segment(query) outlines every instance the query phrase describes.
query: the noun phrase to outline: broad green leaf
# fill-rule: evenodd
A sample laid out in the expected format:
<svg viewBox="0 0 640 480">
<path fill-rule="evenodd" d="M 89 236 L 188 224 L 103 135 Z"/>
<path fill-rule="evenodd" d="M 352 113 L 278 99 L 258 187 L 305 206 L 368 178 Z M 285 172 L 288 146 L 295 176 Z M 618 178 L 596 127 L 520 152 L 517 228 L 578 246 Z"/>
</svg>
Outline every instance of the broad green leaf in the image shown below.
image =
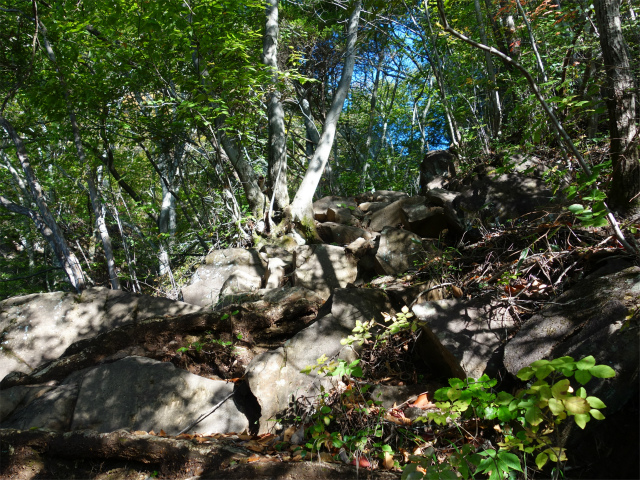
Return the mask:
<svg viewBox="0 0 640 480">
<path fill-rule="evenodd" d="M 537 455 L 535 462 L 538 469 L 542 469 L 545 464 L 546 464 L 548 460 L 548 456 L 544 453 L 541 453 Z"/>
<path fill-rule="evenodd" d="M 586 400 L 590 406 L 591 407 L 597 409 L 606 408 L 606 405 L 597 397 L 590 396 L 586 398 Z"/>
<path fill-rule="evenodd" d="M 537 368 L 535 373 L 536 377 L 540 380 L 542 380 L 555 370 L 555 367 L 554 367 L 550 365 L 544 365 L 538 368 Z"/>
<path fill-rule="evenodd" d="M 575 372 L 575 378 L 580 384 L 584 385 L 590 381 L 592 377 L 592 375 L 589 371 L 585 370 L 579 370 Z"/>
<path fill-rule="evenodd" d="M 590 412 L 589 412 L 592 417 L 597 420 L 602 420 L 605 418 L 603 414 L 597 409 L 591 409 Z"/>
<path fill-rule="evenodd" d="M 531 367 L 525 367 L 518 371 L 517 376 L 521 380 L 525 381 L 529 380 L 533 376 L 535 372 L 534 371 Z"/>
<path fill-rule="evenodd" d="M 582 429 L 584 429 L 586 425 L 586 424 L 590 419 L 591 418 L 589 414 L 579 414 L 574 416 L 575 423 Z"/>
<path fill-rule="evenodd" d="M 583 206 L 579 204 L 573 204 L 568 207 L 568 209 L 571 213 L 576 214 L 576 215 L 581 213 L 585 210 Z"/>
<path fill-rule="evenodd" d="M 551 389 L 553 397 L 557 399 L 561 399 L 565 397 L 568 393 L 570 388 L 570 381 L 567 379 L 562 379 L 554 384 Z"/>
<path fill-rule="evenodd" d="M 587 370 L 595 366 L 595 358 L 592 356 L 587 356 L 581 360 L 576 363 L 576 367 L 580 370 Z"/>
<path fill-rule="evenodd" d="M 522 472 L 522 469 L 519 458 L 514 454 L 504 451 L 499 451 L 498 456 L 502 462 L 504 462 L 510 469 L 515 470 Z"/>
<path fill-rule="evenodd" d="M 615 370 L 607 365 L 597 365 L 589 369 L 589 372 L 594 376 L 598 378 L 610 378 L 615 377 Z"/>
<path fill-rule="evenodd" d="M 544 421 L 544 418 L 541 411 L 539 407 L 534 406 L 527 409 L 525 416 L 526 421 L 530 424 L 534 426 L 538 425 Z"/>
<path fill-rule="evenodd" d="M 561 400 L 555 399 L 556 398 L 551 398 L 548 402 L 548 406 L 551 411 L 553 415 L 557 416 L 558 415 L 562 412 L 564 411 L 564 406 Z"/>
</svg>

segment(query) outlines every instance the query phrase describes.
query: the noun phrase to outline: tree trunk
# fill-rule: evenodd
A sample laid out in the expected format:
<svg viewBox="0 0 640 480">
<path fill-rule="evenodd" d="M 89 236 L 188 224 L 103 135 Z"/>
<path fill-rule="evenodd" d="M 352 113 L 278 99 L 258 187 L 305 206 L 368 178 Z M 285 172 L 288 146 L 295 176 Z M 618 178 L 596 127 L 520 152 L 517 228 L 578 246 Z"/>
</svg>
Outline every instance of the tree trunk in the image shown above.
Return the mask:
<svg viewBox="0 0 640 480">
<path fill-rule="evenodd" d="M 355 63 L 357 32 L 361 8 L 361 0 L 356 0 L 354 8 L 349 20 L 347 35 L 347 49 L 345 61 L 341 77 L 328 112 L 319 143 L 311 160 L 305 175 L 290 207 L 291 219 L 302 226 L 307 237 L 314 237 L 315 229 L 312 207 L 313 197 L 329 158 L 335 135 L 337 123 L 343 107 L 350 85 Z"/>
<path fill-rule="evenodd" d="M 257 177 L 251 165 L 243 155 L 240 148 L 232 138 L 228 137 L 223 127 L 224 119 L 221 115 L 215 119 L 215 124 L 218 131 L 218 139 L 214 134 L 211 140 L 219 149 L 219 154 L 230 162 L 238 176 L 242 184 L 249 206 L 251 212 L 256 218 L 260 218 L 264 215 L 265 203 L 265 197 L 259 185 Z"/>
<path fill-rule="evenodd" d="M 86 156 L 82 142 L 79 128 L 74 110 L 71 104 L 69 92 L 65 80 L 59 67 L 53 50 L 47 39 L 45 26 L 40 21 L 40 26 L 44 45 L 50 60 L 54 64 L 64 96 L 73 133 L 74 143 L 82 170 L 86 169 L 87 181 L 91 204 L 95 216 L 96 228 L 100 235 L 102 242 L 112 289 L 120 289 L 119 281 L 117 276 L 114 256 L 111 241 L 105 221 L 104 211 L 104 207 L 100 201 L 96 188 L 94 178 L 94 172 L 87 168 Z"/>
<path fill-rule="evenodd" d="M 461 137 L 458 129 L 456 120 L 451 109 L 450 103 L 446 96 L 445 84 L 443 76 L 443 70 L 437 47 L 437 36 L 434 32 L 431 23 L 429 9 L 427 0 L 424 0 L 424 4 L 425 14 L 432 42 L 433 60 L 430 54 L 427 58 L 432 70 L 438 86 L 438 89 L 447 124 L 451 138 L 451 142 L 453 146 L 459 146 Z"/>
<path fill-rule="evenodd" d="M 594 3 L 598 28 L 605 66 L 606 78 L 607 105 L 609 114 L 610 144 L 610 153 L 613 166 L 613 173 L 609 193 L 609 202 L 612 207 L 624 211 L 629 209 L 632 205 L 639 205 L 640 182 L 639 131 L 636 121 L 636 95 L 628 50 L 622 32 L 619 8 L 620 0 L 596 0 Z"/>
<path fill-rule="evenodd" d="M 362 164 L 362 174 L 359 185 L 359 190 L 364 191 L 366 180 L 369 174 L 368 170 L 370 167 L 369 159 L 373 157 L 371 150 L 371 146 L 373 126 L 376 115 L 378 91 L 384 58 L 384 53 L 382 49 L 379 53 L 378 61 L 371 94 L 369 118 L 367 132 L 367 136 L 365 142 L 364 149 L 361 153 L 363 159 Z"/>
<path fill-rule="evenodd" d="M 276 205 L 280 211 L 289 204 L 289 198 L 287 186 L 287 162 L 286 139 L 284 117 L 284 110 L 280 101 L 281 95 L 278 89 L 278 68 L 277 61 L 279 28 L 278 27 L 278 0 L 267 0 L 266 11 L 266 27 L 263 42 L 263 63 L 271 68 L 273 76 L 273 89 L 268 96 L 268 170 L 269 185 L 272 190 Z"/>
<path fill-rule="evenodd" d="M 489 123 L 491 131 L 491 135 L 493 139 L 498 138 L 500 131 L 502 114 L 500 101 L 493 62 L 491 54 L 485 51 L 485 61 L 489 79 L 489 83 L 487 91 L 490 98 L 490 102 Z M 479 0 L 474 0 L 476 15 L 479 27 L 480 37 L 483 44 L 488 44 L 486 32 L 484 26 L 484 21 Z"/>
<path fill-rule="evenodd" d="M 50 244 L 76 292 L 81 293 L 86 287 L 81 265 L 74 254 L 69 248 L 62 232 L 50 211 L 46 201 L 41 187 L 30 164 L 23 142 L 11 124 L 5 118 L 0 116 L 0 124 L 7 132 L 16 147 L 18 158 L 25 174 L 26 182 L 39 211 L 39 215 L 25 207 L 20 207 L 20 211 L 12 208 L 12 211 L 29 216 L 34 222 L 44 237 Z M 5 198 L 1 204 L 8 209 L 13 207 L 5 202 Z"/>
</svg>

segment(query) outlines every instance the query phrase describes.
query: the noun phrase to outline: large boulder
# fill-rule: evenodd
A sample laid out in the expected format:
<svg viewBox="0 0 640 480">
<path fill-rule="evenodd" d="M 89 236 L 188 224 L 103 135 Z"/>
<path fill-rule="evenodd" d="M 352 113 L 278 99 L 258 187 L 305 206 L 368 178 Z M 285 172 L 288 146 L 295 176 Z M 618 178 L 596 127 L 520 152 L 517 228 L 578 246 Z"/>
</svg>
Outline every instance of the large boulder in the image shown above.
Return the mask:
<svg viewBox="0 0 640 480">
<path fill-rule="evenodd" d="M 307 367 L 317 365 L 317 359 L 325 355 L 329 358 L 340 357 L 349 360 L 354 358 L 352 348 L 341 345 L 341 340 L 349 336 L 358 321 L 363 322 L 375 319 L 379 322 L 383 321 L 382 312 L 392 312 L 392 307 L 388 298 L 384 292 L 371 289 L 337 289 L 320 311 L 316 322 L 299 332 L 282 347 L 256 356 L 248 367 L 246 377 L 250 388 L 261 406 L 260 432 L 265 432 L 274 428 L 276 415 L 287 407 L 291 401 L 302 395 L 306 397 L 314 397 L 319 394 L 321 386 L 329 387 L 328 379 L 313 373 L 309 375 L 300 372 Z"/>
<path fill-rule="evenodd" d="M 381 275 L 395 275 L 403 273 L 420 264 L 425 257 L 421 238 L 416 234 L 406 230 L 388 227 L 383 229 L 379 239 L 379 246 L 375 256 L 377 273 Z"/>
<path fill-rule="evenodd" d="M 614 411 L 638 392 L 638 371 L 640 347 L 638 337 L 638 329 L 640 305 L 640 267 L 635 266 L 603 276 L 604 270 L 595 272 L 563 294 L 539 313 L 530 318 L 505 347 L 504 364 L 508 371 L 514 375 L 522 368 L 537 360 L 545 358 L 549 359 L 569 355 L 577 360 L 592 354 L 598 363 L 611 366 L 618 374 L 612 379 L 592 379 L 586 387 L 590 394 L 600 397 L 608 407 L 607 411 Z"/>
<path fill-rule="evenodd" d="M 202 311 L 200 307 L 166 299 L 132 294 L 100 287 L 85 290 L 81 295 L 65 292 L 57 292 L 14 297 L 0 302 L 0 331 L 4 333 L 0 353 L 0 380 L 10 372 L 29 373 L 46 362 L 57 359 L 71 344 L 80 340 L 92 338 L 103 332 L 125 324 L 139 322 L 155 316 L 190 314 Z"/>
<path fill-rule="evenodd" d="M 444 207 L 435 206 L 428 206 L 421 204 L 407 205 L 402 207 L 403 224 L 406 229 L 422 237 L 431 238 L 438 238 L 442 235 L 444 231 L 461 232 L 462 227 L 455 216 L 450 214 Z"/>
<path fill-rule="evenodd" d="M 206 379 L 175 368 L 172 364 L 159 362 L 143 357 L 129 357 L 119 361 L 98 367 L 88 372 L 81 381 L 71 429 L 76 430 L 88 429 L 100 432 L 108 432 L 123 428 L 159 432 L 162 428 L 168 435 L 175 435 L 222 402 L 218 409 L 205 418 L 188 432 L 241 432 L 249 428 L 249 422 L 243 413 L 239 411 L 232 398 L 227 398 L 234 390 L 234 384 L 223 381 Z"/>
<path fill-rule="evenodd" d="M 404 222 L 405 218 L 402 211 L 403 207 L 410 205 L 424 204 L 426 200 L 425 197 L 418 196 L 416 197 L 404 197 L 373 213 L 370 218 L 368 228 L 376 232 L 380 232 L 386 227 L 396 227 Z"/>
<path fill-rule="evenodd" d="M 455 157 L 449 151 L 443 150 L 435 150 L 426 153 L 424 158 L 420 166 L 420 184 L 422 195 L 432 188 L 441 188 L 445 180 L 452 178 L 456 175 L 455 166 Z"/>
<path fill-rule="evenodd" d="M 331 245 L 307 245 L 298 247 L 295 252 L 295 270 L 293 274 L 293 282 L 295 286 L 300 286 L 316 292 L 327 299 L 334 288 L 343 288 L 357 279 L 357 260 L 351 255 L 347 255 L 344 248 Z"/>
<path fill-rule="evenodd" d="M 358 206 L 354 197 L 328 196 L 320 199 L 313 203 L 314 218 L 319 222 L 336 221 L 327 219 L 328 210 L 332 209 L 336 210 L 342 208 L 348 209 L 351 208 L 355 209 Z"/>
<path fill-rule="evenodd" d="M 14 387 L 2 392 L 7 398 L 14 393 L 34 396 L 28 389 L 38 389 L 43 391 L 38 398 L 22 399 L 23 407 L 17 409 L 1 424 L 2 428 L 15 428 L 23 430 L 34 428 L 44 428 L 55 431 L 86 430 L 109 432 L 120 429 L 165 431 L 168 435 L 174 435 L 195 422 L 200 416 L 208 413 L 219 403 L 226 399 L 220 407 L 192 428 L 189 432 L 241 432 L 249 428 L 249 422 L 229 395 L 234 393 L 234 385 L 224 381 L 207 379 L 178 369 L 170 363 L 164 363 L 142 357 L 128 357 L 117 361 L 72 374 L 59 386 L 45 390 L 44 386 Z"/>
<path fill-rule="evenodd" d="M 444 376 L 455 376 L 463 379 L 467 377 L 478 378 L 486 371 L 491 361 L 508 336 L 515 328 L 515 323 L 505 307 L 493 305 L 485 301 L 471 300 L 441 300 L 413 304 L 412 310 L 418 320 L 424 323 L 421 335 L 416 346 L 419 355 Z"/>
<path fill-rule="evenodd" d="M 486 217 L 492 221 L 497 220 L 501 222 L 508 220 L 514 220 L 522 216 L 535 212 L 539 207 L 549 205 L 552 199 L 553 194 L 544 181 L 536 177 L 530 177 L 520 174 L 509 173 L 496 176 L 488 176 L 476 180 L 469 186 L 465 187 L 454 201 L 454 205 L 458 211 L 460 217 L 472 215 Z"/>
<path fill-rule="evenodd" d="M 325 243 L 335 243 L 341 245 L 348 245 L 360 238 L 364 238 L 365 240 L 369 240 L 373 237 L 371 233 L 361 228 L 332 222 L 327 222 L 318 224 L 317 229 L 318 233 Z"/>
<path fill-rule="evenodd" d="M 265 265 L 258 251 L 253 249 L 230 248 L 232 249 L 216 250 L 207 255 L 204 265 L 200 266 L 193 276 L 191 285 L 182 289 L 183 300 L 188 303 L 204 307 L 208 307 L 216 304 L 222 296 L 254 291 L 260 288 L 265 271 Z"/>
</svg>

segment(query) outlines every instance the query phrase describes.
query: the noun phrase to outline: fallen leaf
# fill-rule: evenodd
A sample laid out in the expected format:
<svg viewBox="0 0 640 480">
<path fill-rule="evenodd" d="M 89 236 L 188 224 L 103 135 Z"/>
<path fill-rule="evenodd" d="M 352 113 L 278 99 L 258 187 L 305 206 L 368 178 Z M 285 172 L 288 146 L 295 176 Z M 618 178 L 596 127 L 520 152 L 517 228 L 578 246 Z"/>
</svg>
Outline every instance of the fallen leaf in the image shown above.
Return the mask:
<svg viewBox="0 0 640 480">
<path fill-rule="evenodd" d="M 460 298 L 463 296 L 463 292 L 462 289 L 454 285 L 452 285 L 452 292 L 455 298 Z"/>
<path fill-rule="evenodd" d="M 263 453 L 264 449 L 264 447 L 257 442 L 256 442 L 252 440 L 243 444 L 244 447 L 252 451 L 260 453 Z"/>
<path fill-rule="evenodd" d="M 152 429 L 149 433 L 149 435 L 156 435 L 156 434 Z"/>
<path fill-rule="evenodd" d="M 286 429 L 285 430 L 283 434 L 283 438 L 285 442 L 290 442 L 291 438 L 296 431 L 297 429 L 297 427 L 293 426 L 291 426 Z"/>
<path fill-rule="evenodd" d="M 395 411 L 387 412 L 384 419 L 392 422 L 398 425 L 405 426 L 411 425 L 411 420 L 403 416 L 405 414 L 399 415 L 396 413 L 395 415 L 393 414 L 400 411 L 396 410 Z"/>
<path fill-rule="evenodd" d="M 251 455 L 247 460 L 248 463 L 252 463 L 260 461 L 261 457 L 257 455 Z"/>
<path fill-rule="evenodd" d="M 320 461 L 327 463 L 335 463 L 335 462 L 332 456 L 329 452 L 320 452 L 319 458 L 320 456 Z"/>
<path fill-rule="evenodd" d="M 162 428 L 160 432 L 158 435 L 158 436 L 162 437 L 166 437 L 167 435 L 166 433 Z"/>
<path fill-rule="evenodd" d="M 434 403 L 431 402 L 428 398 L 427 393 L 421 393 L 413 403 L 408 406 L 412 407 L 419 408 L 423 409 L 434 408 L 436 407 Z"/>
<path fill-rule="evenodd" d="M 240 440 L 245 441 L 253 439 L 253 437 L 252 435 L 244 434 L 239 434 L 238 437 Z"/>
<path fill-rule="evenodd" d="M 393 455 L 387 452 L 384 452 L 384 458 L 382 464 L 383 468 L 387 470 L 391 470 L 394 466 L 394 462 Z"/>
<path fill-rule="evenodd" d="M 360 457 L 358 458 L 354 458 L 351 462 L 352 465 L 359 465 L 359 467 L 365 468 L 369 468 L 371 467 L 371 463 L 364 457 Z"/>
</svg>

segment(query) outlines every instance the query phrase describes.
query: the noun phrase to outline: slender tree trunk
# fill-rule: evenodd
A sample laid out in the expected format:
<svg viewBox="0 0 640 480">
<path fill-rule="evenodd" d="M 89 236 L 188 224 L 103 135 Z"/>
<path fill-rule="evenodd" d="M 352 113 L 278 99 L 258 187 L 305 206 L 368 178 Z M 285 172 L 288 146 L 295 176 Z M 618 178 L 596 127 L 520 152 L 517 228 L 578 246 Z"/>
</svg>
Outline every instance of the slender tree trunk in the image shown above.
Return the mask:
<svg viewBox="0 0 640 480">
<path fill-rule="evenodd" d="M 336 128 L 350 85 L 355 63 L 357 33 L 360 14 L 362 6 L 361 0 L 356 0 L 354 8 L 349 20 L 347 34 L 347 51 L 341 78 L 332 100 L 331 106 L 327 114 L 321 138 L 309 165 L 305 175 L 290 207 L 291 217 L 293 221 L 302 225 L 305 230 L 305 234 L 312 232 L 307 236 L 315 237 L 315 228 L 312 207 L 313 196 L 328 161 L 335 136 Z"/>
<path fill-rule="evenodd" d="M 96 226 L 101 238 L 107 263 L 108 271 L 110 280 L 111 288 L 115 290 L 120 290 L 120 285 L 116 270 L 115 260 L 111 241 L 106 224 L 105 217 L 105 209 L 104 204 L 100 201 L 95 182 L 95 169 L 88 174 L 87 181 L 91 199 L 91 203 L 94 213 Z"/>
<path fill-rule="evenodd" d="M 434 74 L 438 88 L 439 93 L 451 139 L 452 145 L 457 147 L 460 143 L 460 136 L 456 120 L 450 107 L 450 103 L 447 98 L 441 62 L 437 47 L 437 37 L 434 32 L 431 22 L 428 4 L 427 0 L 424 0 L 424 8 L 428 26 L 431 37 L 433 53 L 433 61 L 429 55 L 428 59 Z"/>
<path fill-rule="evenodd" d="M 279 28 L 278 23 L 278 0 L 267 0 L 266 11 L 266 26 L 263 41 L 263 63 L 272 69 L 273 77 L 273 89 L 268 96 L 268 170 L 269 184 L 272 190 L 276 206 L 281 210 L 289 204 L 289 198 L 287 186 L 287 162 L 286 139 L 284 117 L 284 110 L 280 99 L 281 95 L 278 89 L 278 68 L 277 61 Z"/>
<path fill-rule="evenodd" d="M 639 145 L 640 141 L 636 115 L 636 93 L 627 46 L 622 33 L 619 8 L 620 0 L 594 0 L 598 28 L 605 66 L 610 136 L 610 151 L 613 167 L 613 174 L 610 189 L 608 193 L 612 207 L 625 211 L 633 205 L 639 205 L 640 181 Z"/>
<path fill-rule="evenodd" d="M 25 174 L 26 182 L 39 211 L 39 215 L 28 209 L 14 204 L 9 205 L 3 200 L 2 205 L 6 208 L 12 208 L 14 212 L 29 216 L 34 222 L 44 237 L 48 241 L 69 279 L 74 289 L 80 294 L 86 287 L 82 267 L 74 254 L 69 248 L 62 232 L 54 218 L 47 204 L 41 187 L 31 166 L 22 140 L 8 120 L 0 115 L 0 124 L 7 132 L 16 147 L 18 158 Z M 15 210 L 13 205 L 20 208 Z"/>
<path fill-rule="evenodd" d="M 266 200 L 258 182 L 258 178 L 251 165 L 245 157 L 234 139 L 230 138 L 223 129 L 224 118 L 217 116 L 215 123 L 218 130 L 217 137 L 212 132 L 213 137 L 211 139 L 220 150 L 221 157 L 228 160 L 234 168 L 242 184 L 249 206 L 251 212 L 257 218 L 262 218 L 265 208 Z"/>
<path fill-rule="evenodd" d="M 384 59 L 384 52 L 380 51 L 371 95 L 369 119 L 367 131 L 367 136 L 365 142 L 364 150 L 361 154 L 363 158 L 362 165 L 363 163 L 361 179 L 359 186 L 360 191 L 364 190 L 369 168 L 370 166 L 369 159 L 373 157 L 371 152 L 372 132 L 374 121 L 376 116 L 377 98 L 382 66 Z"/>
<path fill-rule="evenodd" d="M 485 51 L 485 62 L 489 79 L 488 93 L 490 98 L 489 124 L 491 129 L 491 135 L 494 139 L 498 137 L 500 132 L 502 113 L 501 106 L 492 57 L 490 53 Z M 479 27 L 480 36 L 483 44 L 488 44 L 486 32 L 484 26 L 484 21 L 479 0 L 474 0 L 476 15 Z"/>
<path fill-rule="evenodd" d="M 63 75 L 57 63 L 55 54 L 46 36 L 47 30 L 41 22 L 40 27 L 43 38 L 44 45 L 50 60 L 54 64 L 63 92 L 73 133 L 74 141 L 80 164 L 86 175 L 92 208 L 95 216 L 96 228 L 100 235 L 102 242 L 112 289 L 120 289 L 119 281 L 117 275 L 113 250 L 104 215 L 104 209 L 97 192 L 93 176 L 94 172 L 87 167 L 87 162 L 85 153 L 81 138 L 80 131 L 77 121 L 75 111 L 72 106 L 68 89 Z"/>
</svg>

